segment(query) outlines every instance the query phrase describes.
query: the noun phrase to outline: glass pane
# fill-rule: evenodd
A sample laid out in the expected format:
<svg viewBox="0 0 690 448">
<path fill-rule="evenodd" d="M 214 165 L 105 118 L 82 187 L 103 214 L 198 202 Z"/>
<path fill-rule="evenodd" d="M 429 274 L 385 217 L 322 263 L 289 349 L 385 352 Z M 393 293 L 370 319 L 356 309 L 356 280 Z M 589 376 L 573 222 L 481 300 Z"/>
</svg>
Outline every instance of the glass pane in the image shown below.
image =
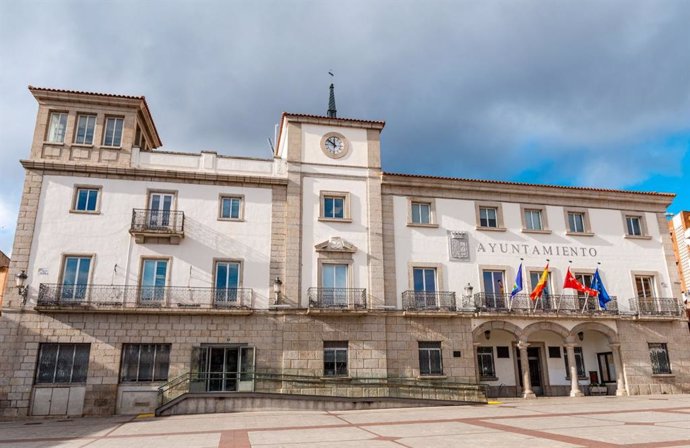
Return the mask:
<svg viewBox="0 0 690 448">
<path fill-rule="evenodd" d="M 334 198 L 333 201 L 333 214 L 335 218 L 343 218 L 344 216 L 344 210 L 343 199 L 341 198 Z"/>
<path fill-rule="evenodd" d="M 58 344 L 41 344 L 38 369 L 36 381 L 38 383 L 50 383 L 54 382 L 54 376 L 57 358 Z"/>
<path fill-rule="evenodd" d="M 104 145 L 109 146 L 113 146 L 113 140 L 114 126 L 113 119 L 109 118 L 106 121 L 106 130 L 104 140 Z"/>
<path fill-rule="evenodd" d="M 156 271 L 155 286 L 160 287 L 164 287 L 166 283 L 167 261 L 159 260 L 156 265 Z"/>
<path fill-rule="evenodd" d="M 347 288 L 347 265 L 335 265 L 335 288 Z"/>
<path fill-rule="evenodd" d="M 88 369 L 89 360 L 89 356 L 90 346 L 87 344 L 77 344 L 75 352 L 72 377 L 72 382 L 76 383 L 79 382 L 86 382 Z"/>
<path fill-rule="evenodd" d="M 335 285 L 335 265 L 323 264 L 322 267 L 322 288 L 333 288 Z"/>
<path fill-rule="evenodd" d="M 232 203 L 231 216 L 234 219 L 239 219 L 240 213 L 239 214 L 240 208 L 240 200 L 236 198 L 231 200 L 231 205 Z"/>
<path fill-rule="evenodd" d="M 77 195 L 77 199 L 76 210 L 82 211 L 86 210 L 88 193 L 86 190 L 80 189 L 79 188 Z"/>
<path fill-rule="evenodd" d="M 425 349 L 419 349 L 420 374 L 431 374 L 430 363 L 429 350 Z"/>
<path fill-rule="evenodd" d="M 239 263 L 228 263 L 228 275 L 227 288 L 238 288 L 239 284 Z"/>
<path fill-rule="evenodd" d="M 139 352 L 139 345 L 135 344 L 125 344 L 123 348 L 122 375 L 122 381 L 137 381 L 138 360 Z"/>
<path fill-rule="evenodd" d="M 155 345 L 147 344 L 142 344 L 140 349 L 139 360 L 139 364 L 138 381 L 151 381 L 153 378 L 153 365 L 154 361 Z"/>
<path fill-rule="evenodd" d="M 75 138 L 75 142 L 79 144 L 83 144 L 85 140 L 86 125 L 86 121 L 84 116 L 79 116 L 78 119 L 77 134 Z"/>
<path fill-rule="evenodd" d="M 69 383 L 72 379 L 72 372 L 75 344 L 60 344 L 59 347 L 57 359 L 57 365 L 55 377 L 55 383 Z"/>
<path fill-rule="evenodd" d="M 154 286 L 154 272 L 156 260 L 145 260 L 143 269 L 142 278 L 142 287 L 150 287 Z"/>
<path fill-rule="evenodd" d="M 79 259 L 74 257 L 66 257 L 65 268 L 63 278 L 63 286 L 69 285 L 73 285 L 76 281 L 78 262 L 79 264 Z"/>
<path fill-rule="evenodd" d="M 328 218 L 332 218 L 333 216 L 333 199 L 331 198 L 326 197 L 324 200 L 324 216 Z"/>
<path fill-rule="evenodd" d="M 424 291 L 424 271 L 425 270 L 416 268 L 412 270 L 414 271 L 413 272 L 414 290 L 417 291 Z"/>
<path fill-rule="evenodd" d="M 79 261 L 77 279 L 76 283 L 80 285 L 84 285 L 88 284 L 88 276 L 90 268 L 90 264 L 91 260 L 90 258 L 80 258 Z"/>
<path fill-rule="evenodd" d="M 223 198 L 222 201 L 222 209 L 221 216 L 224 218 L 230 218 L 231 216 L 231 200 L 228 198 Z"/>
<path fill-rule="evenodd" d="M 440 350 L 429 350 L 430 357 L 431 373 L 434 374 L 442 374 L 441 361 L 441 354 Z"/>
<path fill-rule="evenodd" d="M 425 269 L 424 272 L 425 287 L 425 291 L 430 292 L 436 292 L 435 277 L 436 271 L 433 269 Z"/>
<path fill-rule="evenodd" d="M 121 140 L 123 124 L 123 120 L 121 119 L 116 119 L 115 122 L 114 138 L 113 141 L 112 146 L 120 146 L 121 144 Z"/>
<path fill-rule="evenodd" d="M 154 369 L 154 381 L 166 381 L 168 378 L 169 363 L 170 345 L 166 344 L 157 345 L 155 362 Z"/>
<path fill-rule="evenodd" d="M 218 263 L 216 270 L 216 289 L 223 289 L 227 287 L 227 275 L 228 269 L 227 263 Z"/>
<path fill-rule="evenodd" d="M 248 381 L 253 380 L 254 358 L 254 347 L 242 347 L 241 350 L 240 380 L 243 381 Z"/>
<path fill-rule="evenodd" d="M 95 211 L 96 209 L 97 202 L 98 190 L 88 190 L 88 199 L 86 207 L 86 210 L 91 211 Z"/>
</svg>

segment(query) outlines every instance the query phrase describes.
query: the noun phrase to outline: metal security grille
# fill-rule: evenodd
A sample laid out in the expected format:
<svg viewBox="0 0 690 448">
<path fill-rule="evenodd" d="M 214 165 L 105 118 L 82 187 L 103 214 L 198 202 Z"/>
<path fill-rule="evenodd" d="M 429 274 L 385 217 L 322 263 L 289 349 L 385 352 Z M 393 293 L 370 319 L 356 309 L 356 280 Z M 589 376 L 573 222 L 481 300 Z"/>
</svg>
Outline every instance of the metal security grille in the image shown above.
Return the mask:
<svg viewBox="0 0 690 448">
<path fill-rule="evenodd" d="M 653 375 L 654 374 L 671 374 L 671 367 L 666 343 L 648 343 L 649 349 Z"/>
</svg>

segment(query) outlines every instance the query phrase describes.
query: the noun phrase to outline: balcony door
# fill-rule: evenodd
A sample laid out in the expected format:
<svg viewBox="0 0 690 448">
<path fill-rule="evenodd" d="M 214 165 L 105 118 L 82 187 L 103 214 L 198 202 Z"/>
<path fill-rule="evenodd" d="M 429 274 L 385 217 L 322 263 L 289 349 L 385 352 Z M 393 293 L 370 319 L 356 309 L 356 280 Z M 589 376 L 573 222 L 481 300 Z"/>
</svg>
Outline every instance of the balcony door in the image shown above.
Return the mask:
<svg viewBox="0 0 690 448">
<path fill-rule="evenodd" d="M 170 224 L 171 212 L 173 208 L 175 194 L 167 193 L 151 193 L 149 203 L 149 226 L 152 228 L 167 228 Z"/>
<path fill-rule="evenodd" d="M 348 264 L 333 264 L 323 263 L 321 270 L 321 297 L 324 305 L 329 306 L 348 306 L 347 290 L 348 284 Z"/>
<path fill-rule="evenodd" d="M 83 301 L 86 296 L 91 261 L 91 257 L 83 257 L 69 256 L 65 258 L 62 278 L 61 299 L 67 301 Z"/>
<path fill-rule="evenodd" d="M 438 306 L 436 298 L 437 286 L 437 272 L 436 268 L 413 268 L 413 284 L 415 295 L 415 307 L 424 309 L 429 308 L 434 308 Z"/>
<path fill-rule="evenodd" d="M 216 262 L 215 285 L 215 300 L 217 305 L 228 304 L 232 304 L 237 303 L 240 274 L 240 262 Z"/>
<path fill-rule="evenodd" d="M 492 270 L 484 270 L 483 272 L 484 292 L 487 308 L 506 308 L 505 299 L 505 276 L 504 271 Z"/>
<path fill-rule="evenodd" d="M 140 285 L 140 299 L 143 304 L 159 304 L 163 302 L 165 298 L 165 290 L 167 279 L 167 275 L 168 259 L 147 259 L 143 261 L 142 269 L 142 273 Z"/>
</svg>

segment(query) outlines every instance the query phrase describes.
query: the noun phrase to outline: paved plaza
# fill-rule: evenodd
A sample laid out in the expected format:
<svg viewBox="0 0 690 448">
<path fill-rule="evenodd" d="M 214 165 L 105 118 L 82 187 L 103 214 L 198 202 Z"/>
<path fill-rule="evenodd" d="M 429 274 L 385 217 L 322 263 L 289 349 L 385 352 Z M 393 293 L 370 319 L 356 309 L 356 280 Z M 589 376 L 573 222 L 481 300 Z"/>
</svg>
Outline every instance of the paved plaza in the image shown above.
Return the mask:
<svg viewBox="0 0 690 448">
<path fill-rule="evenodd" d="M 149 416 L 67 419 L 54 420 L 30 419 L 0 423 L 0 447 L 32 448 L 47 447 L 76 448 L 115 448 L 120 447 L 167 448 L 296 447 L 319 448 L 323 447 L 390 448 L 500 447 L 690 447 L 690 395 L 660 395 L 656 396 L 624 397 L 542 398 L 530 401 L 506 400 L 483 406 L 436 407 L 361 411 L 321 412 L 298 411 L 192 415 L 156 418 Z"/>
</svg>

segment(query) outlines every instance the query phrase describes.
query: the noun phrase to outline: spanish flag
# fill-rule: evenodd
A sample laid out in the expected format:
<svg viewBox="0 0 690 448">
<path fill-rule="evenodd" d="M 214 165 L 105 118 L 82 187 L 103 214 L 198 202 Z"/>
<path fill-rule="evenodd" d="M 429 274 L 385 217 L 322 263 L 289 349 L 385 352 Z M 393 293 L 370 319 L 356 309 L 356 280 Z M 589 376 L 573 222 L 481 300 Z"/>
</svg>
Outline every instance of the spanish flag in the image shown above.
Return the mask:
<svg viewBox="0 0 690 448">
<path fill-rule="evenodd" d="M 548 272 L 549 266 L 549 262 L 544 269 L 543 273 L 542 273 L 538 283 L 530 294 L 530 299 L 535 300 L 541 297 L 544 290 L 547 284 L 548 280 L 549 270 Z"/>
</svg>

